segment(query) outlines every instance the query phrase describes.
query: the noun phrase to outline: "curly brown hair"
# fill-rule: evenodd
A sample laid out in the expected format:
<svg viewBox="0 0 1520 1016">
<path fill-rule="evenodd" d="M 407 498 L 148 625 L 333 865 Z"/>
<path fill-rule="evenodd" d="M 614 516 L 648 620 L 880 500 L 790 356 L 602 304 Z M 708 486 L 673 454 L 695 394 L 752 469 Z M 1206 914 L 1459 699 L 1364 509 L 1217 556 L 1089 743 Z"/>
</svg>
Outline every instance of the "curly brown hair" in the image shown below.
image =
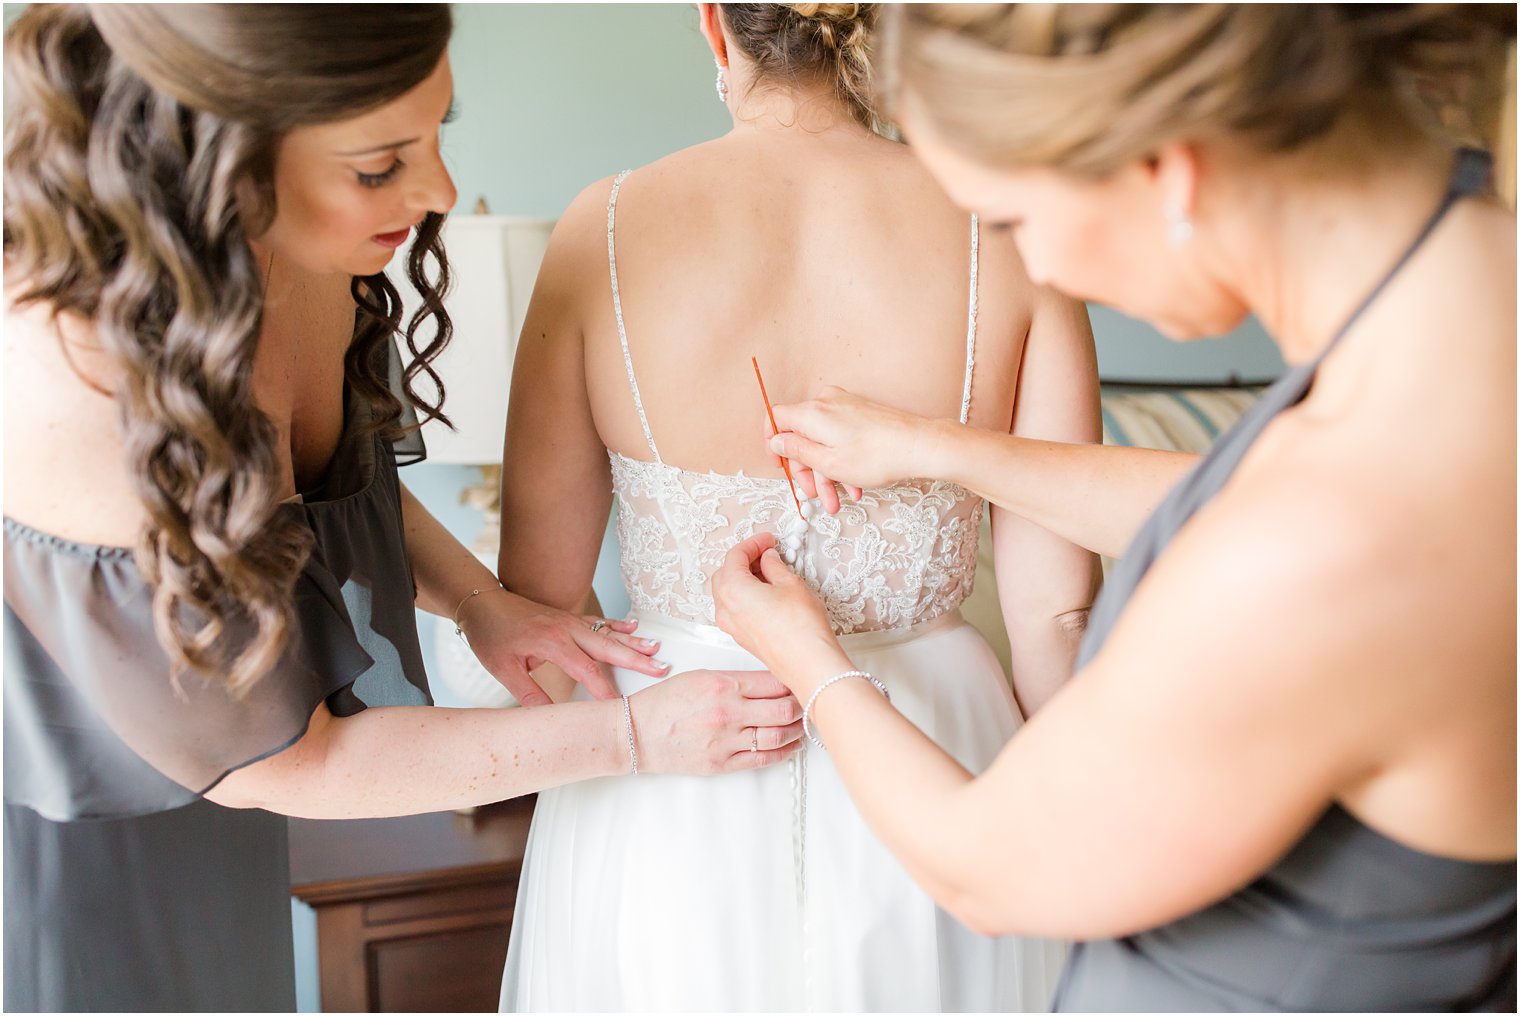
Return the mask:
<svg viewBox="0 0 1520 1016">
<path fill-rule="evenodd" d="M 115 391 L 134 485 L 149 517 L 136 548 L 138 566 L 154 590 L 153 619 L 177 681 L 187 667 L 242 694 L 277 661 L 290 637 L 294 585 L 312 548 L 310 530 L 276 505 L 280 489 L 275 425 L 255 404 L 251 373 L 263 314 L 262 276 L 248 244 L 275 220 L 274 165 L 281 138 L 297 127 L 348 119 L 399 97 L 427 78 L 443 58 L 453 23 L 448 5 L 31 5 L 6 32 L 4 247 L 8 265 L 25 284 L 16 300 L 91 319 L 123 379 Z M 449 282 L 439 214 L 421 224 L 406 269 L 424 304 L 403 330 L 400 294 L 383 272 L 351 280 L 356 322 L 344 369 L 351 392 L 370 406 L 375 429 L 395 431 L 404 410 L 384 376 L 382 346 L 402 332 L 412 357 L 404 373 L 404 393 L 427 417 L 440 418 L 443 389 L 431 365 L 451 335 L 442 299 Z M 411 389 L 419 373 L 430 377 L 437 398 L 424 400 Z"/>
</svg>

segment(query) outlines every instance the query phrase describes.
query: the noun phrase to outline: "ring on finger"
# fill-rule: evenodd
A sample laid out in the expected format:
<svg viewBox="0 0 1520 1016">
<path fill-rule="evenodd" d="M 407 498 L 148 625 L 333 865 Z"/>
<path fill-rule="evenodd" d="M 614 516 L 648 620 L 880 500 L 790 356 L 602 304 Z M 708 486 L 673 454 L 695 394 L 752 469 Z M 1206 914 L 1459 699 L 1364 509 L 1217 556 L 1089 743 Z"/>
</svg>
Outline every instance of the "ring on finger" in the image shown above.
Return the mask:
<svg viewBox="0 0 1520 1016">
<path fill-rule="evenodd" d="M 758 728 L 752 728 L 752 735 L 751 744 L 749 751 L 753 753 L 758 751 Z"/>
<path fill-rule="evenodd" d="M 595 633 L 599 633 L 604 629 L 608 627 L 608 622 L 604 619 L 598 619 L 590 624 L 590 630 Z"/>
</svg>

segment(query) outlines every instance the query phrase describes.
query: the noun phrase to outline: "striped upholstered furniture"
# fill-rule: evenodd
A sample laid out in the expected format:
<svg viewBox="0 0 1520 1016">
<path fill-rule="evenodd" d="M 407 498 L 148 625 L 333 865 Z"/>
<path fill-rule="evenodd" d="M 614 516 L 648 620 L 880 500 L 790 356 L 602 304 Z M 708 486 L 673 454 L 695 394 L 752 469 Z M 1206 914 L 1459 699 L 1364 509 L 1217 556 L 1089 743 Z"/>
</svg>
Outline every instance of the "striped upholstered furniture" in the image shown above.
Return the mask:
<svg viewBox="0 0 1520 1016">
<path fill-rule="evenodd" d="M 1259 386 L 1237 387 L 1187 387 L 1119 384 L 1104 384 L 1102 390 L 1103 443 L 1107 444 L 1154 448 L 1202 453 L 1210 447 L 1216 437 L 1230 427 L 1258 397 L 1263 388 Z"/>
<path fill-rule="evenodd" d="M 1263 390 L 1263 386 L 1227 386 L 1215 387 L 1104 383 L 1102 387 L 1103 443 L 1202 453 L 1242 415 Z M 989 521 L 984 517 L 975 589 L 962 607 L 963 615 L 985 635 L 1008 671 L 1010 655 L 996 589 Z M 1105 557 L 1103 561 L 1105 574 L 1111 562 Z"/>
</svg>

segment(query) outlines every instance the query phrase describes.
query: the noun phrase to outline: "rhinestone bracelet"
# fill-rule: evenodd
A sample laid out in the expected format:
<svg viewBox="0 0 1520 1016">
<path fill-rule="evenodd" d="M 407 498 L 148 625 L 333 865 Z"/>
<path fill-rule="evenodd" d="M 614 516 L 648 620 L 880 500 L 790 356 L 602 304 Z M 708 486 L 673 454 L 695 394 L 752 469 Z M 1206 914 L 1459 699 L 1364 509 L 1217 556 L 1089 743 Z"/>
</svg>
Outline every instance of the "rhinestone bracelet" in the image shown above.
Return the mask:
<svg viewBox="0 0 1520 1016">
<path fill-rule="evenodd" d="M 624 710 L 625 728 L 627 736 L 628 746 L 631 765 L 630 770 L 630 775 L 638 775 L 638 755 L 635 737 L 635 731 L 631 714 L 631 706 L 628 696 L 624 695 L 622 699 Z"/>
<path fill-rule="evenodd" d="M 826 750 L 826 747 L 818 736 L 813 732 L 811 714 L 814 704 L 822 692 L 836 683 L 846 679 L 856 678 L 865 680 L 872 684 L 889 703 L 891 694 L 880 680 L 866 672 L 858 670 L 851 670 L 836 675 L 828 679 L 818 686 L 810 697 L 803 711 L 803 723 L 804 731 L 813 744 L 819 748 Z"/>
</svg>

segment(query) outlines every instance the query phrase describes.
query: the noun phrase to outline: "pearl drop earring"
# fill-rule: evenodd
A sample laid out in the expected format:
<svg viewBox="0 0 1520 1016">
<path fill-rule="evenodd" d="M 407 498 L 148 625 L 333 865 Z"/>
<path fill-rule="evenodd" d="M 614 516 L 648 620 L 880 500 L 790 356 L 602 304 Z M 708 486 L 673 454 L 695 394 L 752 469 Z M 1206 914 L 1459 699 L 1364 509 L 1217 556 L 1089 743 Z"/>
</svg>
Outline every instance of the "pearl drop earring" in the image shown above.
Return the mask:
<svg viewBox="0 0 1520 1016">
<path fill-rule="evenodd" d="M 1193 224 L 1189 216 L 1179 207 L 1174 206 L 1167 209 L 1166 213 L 1169 229 L 1169 240 L 1172 246 L 1180 247 L 1186 244 L 1192 237 L 1194 230 Z"/>
<path fill-rule="evenodd" d="M 722 104 L 727 105 L 729 91 L 729 87 L 726 78 L 726 70 L 722 64 L 715 59 L 717 70 L 715 86 L 718 99 Z"/>
</svg>

